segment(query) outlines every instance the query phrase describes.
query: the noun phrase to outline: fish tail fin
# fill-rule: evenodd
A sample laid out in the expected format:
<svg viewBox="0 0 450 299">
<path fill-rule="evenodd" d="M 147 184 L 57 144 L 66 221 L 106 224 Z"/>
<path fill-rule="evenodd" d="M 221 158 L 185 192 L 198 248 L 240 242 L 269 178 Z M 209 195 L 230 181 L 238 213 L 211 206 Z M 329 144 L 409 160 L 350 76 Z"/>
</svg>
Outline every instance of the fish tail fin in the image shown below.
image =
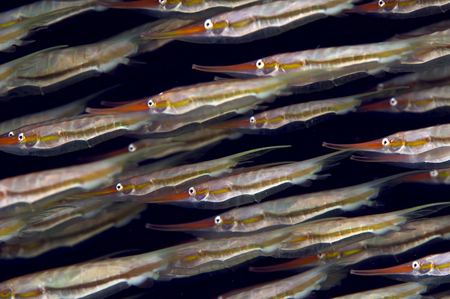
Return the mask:
<svg viewBox="0 0 450 299">
<path fill-rule="evenodd" d="M 258 157 L 276 149 L 288 148 L 291 146 L 289 145 L 284 145 L 280 146 L 274 146 L 255 149 L 235 154 L 224 158 L 222 159 L 234 161 L 238 164 L 241 162 L 247 161 L 253 158 Z"/>
<path fill-rule="evenodd" d="M 408 220 L 409 220 L 426 216 L 433 213 L 450 206 L 450 202 L 441 202 L 439 203 L 434 203 L 420 206 L 407 209 L 399 211 L 397 214 L 404 217 Z"/>
<path fill-rule="evenodd" d="M 411 172 L 406 172 L 386 177 L 378 179 L 362 184 L 361 187 L 366 187 L 372 189 L 377 189 L 378 191 L 378 195 L 372 198 L 374 198 L 378 197 L 382 194 L 383 194 L 392 188 L 402 183 L 407 182 L 410 176 L 418 173 L 422 173 L 424 171 L 409 171 Z"/>
<path fill-rule="evenodd" d="M 322 165 L 321 171 L 323 171 L 331 168 L 339 164 L 338 162 L 343 159 L 349 157 L 353 152 L 353 150 L 349 149 L 351 150 L 344 150 L 325 155 L 315 158 L 311 159 L 310 162 L 313 163 Z"/>
</svg>

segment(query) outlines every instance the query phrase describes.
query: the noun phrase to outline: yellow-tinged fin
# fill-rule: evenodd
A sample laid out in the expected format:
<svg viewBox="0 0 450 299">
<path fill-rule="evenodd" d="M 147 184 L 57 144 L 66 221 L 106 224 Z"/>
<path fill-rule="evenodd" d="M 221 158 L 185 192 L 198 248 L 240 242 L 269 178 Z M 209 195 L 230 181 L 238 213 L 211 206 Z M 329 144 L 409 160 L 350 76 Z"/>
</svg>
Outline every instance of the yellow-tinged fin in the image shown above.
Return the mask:
<svg viewBox="0 0 450 299">
<path fill-rule="evenodd" d="M 303 161 L 313 163 L 324 165 L 331 165 L 345 158 L 350 156 L 355 150 L 351 149 L 346 149 L 348 150 L 344 150 L 332 153 L 314 158 L 307 160 Z"/>
<path fill-rule="evenodd" d="M 292 147 L 289 145 L 283 145 L 279 146 L 275 146 L 260 148 L 243 152 L 229 156 L 222 158 L 236 161 L 237 162 L 241 161 L 245 161 L 265 154 L 273 150 L 278 149 L 287 148 Z"/>
<path fill-rule="evenodd" d="M 378 179 L 365 183 L 359 185 L 357 185 L 361 187 L 365 187 L 382 190 L 387 189 L 388 189 L 404 182 L 406 182 L 410 175 L 413 175 L 417 173 L 421 173 L 424 171 L 411 171 L 409 172 L 405 172 L 398 174 Z"/>
<path fill-rule="evenodd" d="M 124 250 L 118 251 L 101 256 L 83 262 L 85 263 L 89 263 L 101 261 L 106 260 L 111 258 L 115 258 L 119 256 L 123 256 L 125 254 L 130 254 L 134 252 L 140 251 L 140 249 L 128 249 Z"/>
</svg>

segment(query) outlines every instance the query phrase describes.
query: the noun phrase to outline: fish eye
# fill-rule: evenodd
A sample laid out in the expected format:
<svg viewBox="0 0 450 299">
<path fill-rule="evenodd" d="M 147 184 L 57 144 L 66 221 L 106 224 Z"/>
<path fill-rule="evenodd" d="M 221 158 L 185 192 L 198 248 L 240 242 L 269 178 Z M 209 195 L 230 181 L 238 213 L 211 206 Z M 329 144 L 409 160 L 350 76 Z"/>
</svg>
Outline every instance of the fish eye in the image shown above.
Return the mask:
<svg viewBox="0 0 450 299">
<path fill-rule="evenodd" d="M 415 270 L 418 270 L 420 267 L 420 265 L 418 261 L 414 261 L 412 264 L 412 268 Z"/>
<path fill-rule="evenodd" d="M 386 3 L 385 2 L 384 0 L 379 0 L 378 3 L 379 7 L 384 7 Z"/>
<path fill-rule="evenodd" d="M 325 258 L 325 254 L 324 253 L 320 253 L 319 255 L 318 253 L 318 258 L 320 259 L 324 259 Z"/>
<path fill-rule="evenodd" d="M 159 2 L 162 6 L 163 5 L 167 3 L 167 0 L 159 0 Z"/>
<path fill-rule="evenodd" d="M 18 140 L 20 141 L 24 141 L 25 137 L 24 133 L 20 133 L 18 136 Z"/>
<path fill-rule="evenodd" d="M 250 117 L 250 121 L 249 119 L 250 123 L 255 123 L 256 121 L 254 116 Z"/>
<path fill-rule="evenodd" d="M 136 150 L 136 148 L 134 144 L 132 142 L 128 147 L 128 151 L 131 152 L 137 151 Z"/>
<path fill-rule="evenodd" d="M 194 187 L 189 188 L 189 192 L 188 190 L 190 196 L 195 196 L 197 193 Z"/>
<path fill-rule="evenodd" d="M 121 191 L 124 189 L 122 184 L 120 183 L 119 182 L 116 186 L 116 190 L 120 192 Z"/>
<path fill-rule="evenodd" d="M 256 62 L 256 66 L 258 69 L 262 69 L 265 65 L 264 61 L 261 59 L 260 59 Z"/>
<path fill-rule="evenodd" d="M 381 143 L 382 143 L 383 147 L 384 145 L 385 147 L 390 145 L 390 140 L 389 142 L 388 138 L 384 138 Z"/>
<path fill-rule="evenodd" d="M 395 106 L 399 103 L 398 102 L 394 97 L 390 99 L 390 104 L 391 106 Z"/>
<path fill-rule="evenodd" d="M 438 172 L 437 170 L 432 170 L 434 171 L 430 171 L 430 176 L 433 177 L 437 177 L 439 173 Z"/>
<path fill-rule="evenodd" d="M 148 107 L 150 108 L 154 107 L 155 104 L 153 100 L 150 99 L 148 102 Z"/>
<path fill-rule="evenodd" d="M 221 216 L 219 216 L 215 217 L 215 221 L 214 219 L 216 225 L 218 225 L 222 224 L 223 220 L 222 220 Z"/>
<path fill-rule="evenodd" d="M 13 131 L 11 131 L 8 133 L 8 137 L 14 137 L 15 135 Z"/>
<path fill-rule="evenodd" d="M 212 29 L 213 27 L 213 21 L 212 23 L 211 19 L 207 19 L 204 23 L 205 30 L 206 29 Z"/>
</svg>

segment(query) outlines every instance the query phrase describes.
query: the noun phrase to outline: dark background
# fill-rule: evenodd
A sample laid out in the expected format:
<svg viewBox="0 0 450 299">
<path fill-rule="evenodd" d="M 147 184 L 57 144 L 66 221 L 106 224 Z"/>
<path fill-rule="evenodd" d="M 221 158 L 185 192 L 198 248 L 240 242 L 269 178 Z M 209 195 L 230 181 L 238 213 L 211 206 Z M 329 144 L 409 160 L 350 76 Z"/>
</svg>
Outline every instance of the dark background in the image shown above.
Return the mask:
<svg viewBox="0 0 450 299">
<path fill-rule="evenodd" d="M 110 74 L 103 74 L 47 95 L 16 98 L 0 104 L 0 121 L 64 104 L 118 83 L 128 82 L 132 84 L 117 91 L 111 100 L 126 101 L 157 93 L 175 87 L 213 80 L 214 74 L 203 73 L 190 69 L 193 63 L 203 65 L 227 65 L 245 62 L 280 53 L 335 46 L 352 45 L 382 41 L 398 33 L 406 32 L 448 18 L 448 13 L 428 17 L 406 20 L 391 20 L 350 14 L 346 17 L 332 17 L 314 22 L 272 38 L 236 45 L 217 45 L 195 44 L 175 41 L 153 52 L 133 58 L 146 64 L 138 67 L 121 66 Z M 332 152 L 321 146 L 322 142 L 347 143 L 373 140 L 399 131 L 415 129 L 449 122 L 450 118 L 444 114 L 429 113 L 423 116 L 387 116 L 372 114 L 350 114 L 338 117 L 307 129 L 276 136 L 247 136 L 235 141 L 227 141 L 209 151 L 201 160 L 208 160 L 263 146 L 290 144 L 293 148 L 274 151 L 254 161 L 261 164 L 279 161 L 300 161 Z M 0 281 L 46 269 L 78 263 L 111 253 L 127 249 L 136 250 L 129 254 L 143 253 L 171 246 L 193 238 L 183 233 L 158 232 L 145 229 L 145 223 L 180 223 L 197 220 L 218 214 L 222 211 L 214 211 L 185 209 L 172 206 L 152 205 L 139 219 L 120 229 L 113 229 L 74 247 L 55 250 L 33 259 L 20 259 L 9 261 L 0 261 Z M 31 38 L 37 41 L 30 46 L 19 47 L 15 53 L 0 53 L 0 64 L 48 47 L 63 45 L 75 46 L 96 42 L 152 20 L 152 18 L 132 11 L 109 10 L 101 13 L 89 13 L 69 19 L 37 33 Z M 153 288 L 144 291 L 134 287 L 113 296 L 119 298 L 146 292 L 145 296 L 152 298 L 211 298 L 234 289 L 290 276 L 291 273 L 260 274 L 247 272 L 248 264 L 240 267 L 167 282 L 157 282 Z M 105 142 L 94 148 L 53 157 L 22 157 L 0 152 L 0 179 L 36 171 L 79 164 L 79 157 L 94 155 L 125 146 L 133 139 L 123 137 Z M 357 162 L 347 159 L 338 166 L 327 172 L 333 175 L 325 181 L 314 181 L 311 187 L 306 188 L 295 186 L 268 199 L 353 185 L 400 172 L 404 169 L 387 165 Z M 385 204 L 382 208 L 362 210 L 345 216 L 381 213 L 439 201 L 449 201 L 448 186 L 433 187 L 420 185 L 403 185 L 379 199 Z M 305 94 L 279 99 L 273 106 L 284 106 L 293 103 L 350 95 L 364 91 L 394 76 L 388 73 L 384 78 L 368 77 L 327 91 L 310 94 Z M 385 278 L 352 277 L 346 279 L 341 286 L 326 292 L 318 292 L 319 297 L 327 298 L 394 284 L 396 282 Z M 438 253 L 450 250 L 450 244 L 444 242 L 430 245 L 397 258 L 398 262 L 404 262 L 433 253 Z M 395 259 L 383 257 L 360 267 L 373 268 L 396 264 Z M 7 10 L 33 1 L 3 1 L 0 10 Z M 255 265 L 277 263 L 282 260 L 267 259 L 255 261 Z M 438 214 L 449 213 L 448 209 Z"/>
</svg>

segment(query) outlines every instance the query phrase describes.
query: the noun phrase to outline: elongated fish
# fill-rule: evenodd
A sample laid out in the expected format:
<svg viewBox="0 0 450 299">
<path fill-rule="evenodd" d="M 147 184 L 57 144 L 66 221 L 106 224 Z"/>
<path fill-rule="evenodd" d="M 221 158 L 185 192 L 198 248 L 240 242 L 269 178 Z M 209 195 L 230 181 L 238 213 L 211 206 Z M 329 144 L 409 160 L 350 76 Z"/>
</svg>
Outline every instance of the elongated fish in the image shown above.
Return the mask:
<svg viewBox="0 0 450 299">
<path fill-rule="evenodd" d="M 328 176 L 316 174 L 327 169 L 338 161 L 350 155 L 350 151 L 342 151 L 299 162 L 290 163 L 279 166 L 268 167 L 249 171 L 245 171 L 237 174 L 215 179 L 178 191 L 176 190 L 168 195 L 143 197 L 142 201 L 150 203 L 166 203 L 191 207 L 196 207 L 212 209 L 219 209 L 260 200 L 274 193 L 294 185 L 310 184 L 310 180 L 325 178 Z"/>
<path fill-rule="evenodd" d="M 442 216 L 428 219 L 419 219 L 402 225 L 402 230 L 393 233 L 389 236 L 377 236 L 331 251 L 308 255 L 283 263 L 269 266 L 257 267 L 250 267 L 250 271 L 255 272 L 269 272 L 314 267 L 319 266 L 360 251 L 366 251 L 367 253 L 364 257 L 355 261 L 356 264 L 366 259 L 387 255 L 398 255 L 418 249 L 421 246 L 431 241 L 442 240 L 446 240 L 450 238 L 450 216 Z"/>
<path fill-rule="evenodd" d="M 280 256 L 280 250 L 292 252 L 299 250 L 300 240 L 294 232 L 304 224 L 266 233 L 255 234 L 249 236 L 211 240 L 205 240 L 176 246 L 143 254 L 94 262 L 88 262 L 39 272 L 8 280 L 0 283 L 0 296 L 4 298 L 15 298 L 19 297 L 38 298 L 45 296 L 55 298 L 100 298 L 117 292 L 131 286 L 149 286 L 153 280 L 169 280 L 173 278 L 187 277 L 231 267 L 260 256 Z M 408 218 L 422 216 L 441 208 L 449 203 L 423 206 L 397 212 L 386 214 L 386 219 L 378 217 L 378 223 L 384 223 L 383 227 L 376 226 L 376 233 L 383 234 L 390 230 L 399 229 L 398 225 L 404 223 Z M 366 228 L 373 232 L 374 227 L 369 226 Z M 321 222 L 315 225 L 320 226 Z"/>
<path fill-rule="evenodd" d="M 67 8 L 77 8 L 79 14 L 80 13 L 91 10 L 101 11 L 107 9 L 99 5 L 97 5 L 96 0 L 67 0 L 69 1 L 61 0 L 45 0 L 43 1 L 37 1 L 33 3 L 15 8 L 4 12 L 0 13 L 0 27 L 6 27 L 22 22 L 31 18 L 34 18 L 47 13 Z"/>
<path fill-rule="evenodd" d="M 329 16 L 338 15 L 344 10 L 353 8 L 353 4 L 356 0 L 321 0 L 309 1 L 284 0 L 280 1 L 269 1 L 228 12 L 223 13 L 195 24 L 172 31 L 168 31 L 164 33 L 151 33 L 143 32 L 142 36 L 147 38 L 160 39 L 175 39 L 192 42 L 203 43 L 238 43 L 247 42 L 276 35 L 291 29 Z"/>
<path fill-rule="evenodd" d="M 113 227 L 121 227 L 127 224 L 132 220 L 138 218 L 140 213 L 148 207 L 144 204 L 128 203 L 113 203 L 91 218 L 83 218 L 78 221 L 69 223 L 68 225 L 55 230 L 47 230 L 25 239 L 21 239 L 17 242 L 13 244 L 4 244 L 0 245 L 0 259 L 29 258 L 33 258 L 47 252 L 57 248 L 74 246 Z"/>
<path fill-rule="evenodd" d="M 373 276 L 374 275 L 381 275 L 401 281 L 415 281 L 427 284 L 440 284 L 450 281 L 450 265 L 449 261 L 450 257 L 450 253 L 446 251 L 446 253 L 431 255 L 421 258 L 417 260 L 400 265 L 382 269 L 368 270 L 352 270 L 351 273 L 357 275 Z"/>
<path fill-rule="evenodd" d="M 410 282 L 408 283 L 399 284 L 387 287 L 380 288 L 354 294 L 335 297 L 332 299 L 356 299 L 361 298 L 374 299 L 395 298 L 399 298 L 418 299 L 422 298 L 421 294 L 426 293 L 428 289 L 427 285 L 415 282 Z"/>
<path fill-rule="evenodd" d="M 214 217 L 199 221 L 185 224 L 165 225 L 147 224 L 148 228 L 160 230 L 175 231 L 201 232 L 204 231 L 217 233 L 217 237 L 229 233 L 245 233 L 257 231 L 266 228 L 271 228 L 286 225 L 292 225 L 306 221 L 323 215 L 329 212 L 338 210 L 347 211 L 352 211 L 364 206 L 373 206 L 377 204 L 373 200 L 377 198 L 381 191 L 384 191 L 401 183 L 411 175 L 417 172 L 410 172 L 391 176 L 359 185 L 343 188 L 295 196 L 273 200 L 255 205 L 237 208 L 223 213 Z"/>
<path fill-rule="evenodd" d="M 321 266 L 297 275 L 273 282 L 271 282 L 248 288 L 242 291 L 238 290 L 233 291 L 230 295 L 225 294 L 218 297 L 218 299 L 223 299 L 227 298 L 234 299 L 246 299 L 293 298 L 306 298 L 310 295 L 312 291 L 319 290 L 325 290 L 339 284 L 340 280 L 344 278 L 347 271 L 344 271 L 344 268 L 351 264 L 354 256 Z M 341 275 L 336 273 L 342 271 Z"/>
<path fill-rule="evenodd" d="M 94 44 L 71 47 L 59 47 L 47 49 L 7 63 L 0 66 L 0 94 L 13 96 L 18 95 L 23 96 L 33 94 L 42 94 L 54 91 L 88 78 L 113 70 L 120 64 L 128 65 L 132 56 L 155 50 L 161 46 L 167 44 L 171 40 L 163 41 L 142 40 L 139 35 L 142 30 L 158 31 L 163 30 L 170 30 L 189 23 L 191 21 L 169 20 L 160 20 L 145 24 Z M 20 89 L 13 93 L 12 89 Z"/>
<path fill-rule="evenodd" d="M 360 161 L 377 162 L 393 162 L 418 164 L 423 163 L 431 163 L 438 164 L 448 161 L 450 158 L 449 152 L 450 148 L 448 142 L 448 132 L 450 125 L 444 124 L 415 130 L 400 132 L 393 134 L 383 138 L 368 142 L 343 145 L 324 142 L 322 146 L 340 150 L 347 149 L 351 149 L 369 153 L 371 155 L 365 156 L 353 156 L 352 159 Z"/>
<path fill-rule="evenodd" d="M 373 98 L 380 97 L 384 94 L 392 91 L 388 89 L 374 92 L 370 92 L 353 96 L 295 104 L 258 113 L 250 117 L 234 120 L 221 124 L 212 125 L 211 128 L 227 129 L 231 129 L 250 134 L 276 134 L 283 130 L 289 130 L 306 127 L 307 128 L 333 117 L 337 115 L 343 115 L 351 112 L 355 112 L 361 104 Z"/>
<path fill-rule="evenodd" d="M 198 1 L 182 0 L 141 0 L 125 2 L 116 2 L 105 0 L 97 0 L 98 4 L 109 8 L 126 9 L 138 9 L 150 15 L 163 18 L 173 17 L 191 19 L 198 19 L 203 17 L 206 15 L 213 15 L 222 12 L 249 5 L 250 4 L 256 4 L 263 1 L 261 0 L 202 0 Z"/>
<path fill-rule="evenodd" d="M 143 114 L 124 113 L 115 115 L 82 115 L 46 121 L 25 126 L 0 135 L 0 150 L 6 152 L 21 155 L 51 156 L 74 151 L 90 147 L 107 140 L 138 130 L 147 125 L 152 124 L 148 116 Z"/>
<path fill-rule="evenodd" d="M 151 150 L 146 151 L 140 151 L 106 159 L 96 162 L 37 172 L 4 179 L 0 181 L 0 218 L 44 208 L 50 204 L 69 195 L 91 190 L 102 186 L 109 185 L 128 168 L 143 160 L 147 159 L 146 154 L 151 154 Z"/>
<path fill-rule="evenodd" d="M 357 6 L 353 9 L 357 12 L 368 15 L 388 18 L 399 19 L 412 18 L 426 16 L 434 14 L 445 13 L 450 7 L 450 1 L 446 0 L 377 0 L 370 3 Z"/>
<path fill-rule="evenodd" d="M 444 108 L 450 106 L 450 99 L 449 95 L 450 89 L 450 85 L 444 85 L 446 86 L 436 87 L 419 91 L 415 91 L 386 99 L 358 108 L 363 111 L 385 112 L 390 113 L 422 113 L 431 111 L 440 108 Z"/>
<path fill-rule="evenodd" d="M 212 177 L 219 177 L 224 174 L 232 172 L 232 168 L 236 167 L 240 162 L 245 161 L 266 153 L 275 149 L 284 148 L 289 146 L 272 146 L 274 147 L 261 148 L 244 152 L 221 158 L 204 162 L 179 166 L 148 173 L 121 181 L 115 185 L 101 190 L 78 194 L 73 197 L 78 198 L 89 198 L 94 197 L 118 201 L 129 200 L 140 201 L 158 190 L 170 187 L 168 193 L 183 183 L 190 183 L 199 182 L 210 179 Z M 158 193 L 159 196 L 164 193 Z"/>
</svg>

